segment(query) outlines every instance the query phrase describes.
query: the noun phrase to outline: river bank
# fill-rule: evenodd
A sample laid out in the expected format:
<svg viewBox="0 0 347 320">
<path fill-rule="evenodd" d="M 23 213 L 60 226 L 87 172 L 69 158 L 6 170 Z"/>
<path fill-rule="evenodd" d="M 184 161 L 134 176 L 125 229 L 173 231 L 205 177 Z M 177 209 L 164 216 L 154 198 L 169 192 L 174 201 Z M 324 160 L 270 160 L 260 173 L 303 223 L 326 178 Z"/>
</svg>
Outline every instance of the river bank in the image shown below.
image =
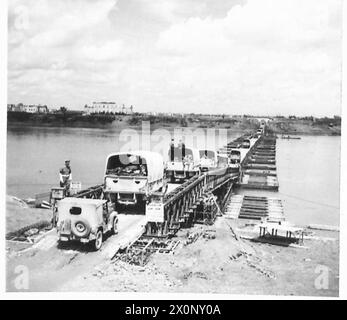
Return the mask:
<svg viewBox="0 0 347 320">
<path fill-rule="evenodd" d="M 304 120 L 278 119 L 268 123 L 268 128 L 273 132 L 278 135 L 295 135 L 293 136 L 302 135 L 318 135 L 337 136 L 341 136 L 341 121 L 333 121 L 330 119 L 319 119 L 314 121 L 312 120 Z"/>
<path fill-rule="evenodd" d="M 27 205 L 23 200 L 16 197 L 7 195 L 6 198 L 6 233 L 13 232 L 18 230 L 29 225 L 42 221 L 50 222 L 52 217 L 52 211 L 47 209 L 34 208 Z"/>
<path fill-rule="evenodd" d="M 149 263 L 145 267 L 129 266 L 120 261 L 103 263 L 90 272 L 79 277 L 61 287 L 61 290 L 83 291 L 94 290 L 101 291 L 166 292 L 208 293 L 249 294 L 274 295 L 320 296 L 337 296 L 339 291 L 338 280 L 338 257 L 339 253 L 338 234 L 334 234 L 336 240 L 324 241 L 305 240 L 306 249 L 283 247 L 254 243 L 241 239 L 235 239 L 228 226 L 224 218 L 219 218 L 215 226 L 209 227 L 195 226 L 191 232 L 206 228 L 215 231 L 215 239 L 208 239 L 201 237 L 194 243 L 181 247 L 174 255 L 154 254 Z M 324 289 L 317 286 L 317 271 L 320 265 L 326 266 L 329 270 L 329 287 Z M 182 230 L 178 236 L 181 241 L 185 241 L 187 231 Z"/>
<path fill-rule="evenodd" d="M 226 117 L 222 116 L 218 117 L 193 115 L 177 116 L 158 116 L 142 114 L 126 115 L 102 115 L 73 115 L 69 116 L 59 115 L 26 115 L 26 117 L 8 117 L 8 128 L 12 128 L 18 126 L 37 128 L 41 127 L 60 128 L 94 128 L 110 130 L 115 129 L 121 130 L 127 128 L 140 129 L 143 122 L 149 123 L 152 130 L 163 128 L 170 128 L 183 127 L 207 129 L 209 128 L 234 130 L 239 132 L 244 131 L 251 131 L 257 129 L 259 123 L 257 118 L 249 117 Z M 274 133 L 280 135 L 284 134 L 299 135 L 322 135 L 341 136 L 341 118 L 298 119 L 281 118 L 274 118 L 268 122 L 268 129 Z"/>
<path fill-rule="evenodd" d="M 285 247 L 252 242 L 235 236 L 238 232 L 239 222 L 219 217 L 213 226 L 196 225 L 188 230 L 181 229 L 175 238 L 181 242 L 173 254 L 153 254 L 145 266 L 137 266 L 128 264 L 119 260 L 113 261 L 104 257 L 103 251 L 88 253 L 81 249 L 60 250 L 54 245 L 49 249 L 42 250 L 34 249 L 21 253 L 16 253 L 8 247 L 7 252 L 8 291 L 14 291 L 11 270 L 20 263 L 30 267 L 31 282 L 29 282 L 29 291 L 67 291 L 86 292 L 97 291 L 120 292 L 148 292 L 217 293 L 240 294 L 315 296 L 339 296 L 339 232 L 316 231 L 316 239 L 306 239 L 303 248 Z M 207 230 L 214 233 L 215 238 L 198 237 L 195 242 L 186 245 L 187 235 L 197 232 L 203 234 Z M 323 268 L 328 270 L 327 287 L 318 280 Z M 234 228 L 235 232 L 231 232 L 230 227 Z"/>
</svg>

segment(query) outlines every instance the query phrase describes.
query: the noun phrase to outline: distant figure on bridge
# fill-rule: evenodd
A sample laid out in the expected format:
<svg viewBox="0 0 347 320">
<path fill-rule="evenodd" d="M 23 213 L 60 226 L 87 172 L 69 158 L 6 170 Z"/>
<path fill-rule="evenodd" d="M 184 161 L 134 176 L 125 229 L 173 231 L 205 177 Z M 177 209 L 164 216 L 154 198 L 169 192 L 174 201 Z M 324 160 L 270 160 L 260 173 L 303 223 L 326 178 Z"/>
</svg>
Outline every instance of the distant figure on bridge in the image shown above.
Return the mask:
<svg viewBox="0 0 347 320">
<path fill-rule="evenodd" d="M 70 165 L 70 160 L 65 160 L 65 167 L 61 168 L 59 173 L 60 183 L 60 187 L 62 187 L 64 188 L 67 195 L 69 194 L 70 190 L 70 186 L 72 179 L 72 171 Z"/>
<path fill-rule="evenodd" d="M 175 159 L 175 153 L 174 155 L 175 151 L 175 147 L 174 140 L 172 137 L 170 147 L 170 161 L 174 161 Z"/>
<path fill-rule="evenodd" d="M 185 152 L 185 147 L 184 138 L 183 138 L 179 140 L 178 148 L 181 150 L 181 155 L 183 161 L 186 155 Z"/>
</svg>

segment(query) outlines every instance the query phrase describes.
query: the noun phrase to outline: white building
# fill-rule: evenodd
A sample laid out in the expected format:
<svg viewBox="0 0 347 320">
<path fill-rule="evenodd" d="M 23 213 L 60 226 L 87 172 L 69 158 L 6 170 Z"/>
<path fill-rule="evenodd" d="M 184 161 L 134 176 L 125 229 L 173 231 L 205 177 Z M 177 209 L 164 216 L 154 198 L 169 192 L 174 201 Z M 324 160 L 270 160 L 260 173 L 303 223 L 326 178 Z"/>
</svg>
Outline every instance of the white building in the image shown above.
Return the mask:
<svg viewBox="0 0 347 320">
<path fill-rule="evenodd" d="M 257 122 L 264 123 L 268 123 L 268 122 L 273 120 L 272 118 L 268 117 L 256 117 L 255 119 L 259 121 Z"/>
<path fill-rule="evenodd" d="M 14 104 L 8 104 L 7 106 L 7 110 L 10 111 L 22 112 L 31 113 L 49 113 L 49 110 L 47 106 L 45 105 L 24 105 L 21 103 L 20 103 L 16 105 Z"/>
<path fill-rule="evenodd" d="M 37 113 L 38 111 L 38 107 L 35 105 L 24 105 L 23 107 L 23 111 L 29 113 Z"/>
<path fill-rule="evenodd" d="M 84 109 L 85 113 L 89 114 L 98 113 L 114 113 L 112 114 L 119 113 L 124 113 L 129 114 L 133 112 L 133 106 L 126 108 L 124 104 L 120 106 L 121 105 L 118 105 L 114 102 L 92 102 L 94 103 L 90 106 L 86 105 Z"/>
<path fill-rule="evenodd" d="M 49 110 L 47 106 L 45 105 L 41 106 L 43 105 L 38 105 L 37 108 L 37 112 L 40 113 L 49 113 Z"/>
</svg>

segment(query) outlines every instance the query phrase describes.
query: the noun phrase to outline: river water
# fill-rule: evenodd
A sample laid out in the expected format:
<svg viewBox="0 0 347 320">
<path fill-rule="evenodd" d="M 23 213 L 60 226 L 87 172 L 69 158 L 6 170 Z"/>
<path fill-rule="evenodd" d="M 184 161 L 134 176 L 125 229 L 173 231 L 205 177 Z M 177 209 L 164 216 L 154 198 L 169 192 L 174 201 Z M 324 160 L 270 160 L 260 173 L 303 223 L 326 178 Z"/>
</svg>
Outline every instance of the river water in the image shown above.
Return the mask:
<svg viewBox="0 0 347 320">
<path fill-rule="evenodd" d="M 102 183 L 106 157 L 110 153 L 119 151 L 124 146 L 125 142 L 120 141 L 121 131 L 116 129 L 56 128 L 9 126 L 7 133 L 7 193 L 22 198 L 34 197 L 36 194 L 48 192 L 51 187 L 58 185 L 58 173 L 66 158 L 70 158 L 73 174 L 73 181 L 82 181 L 82 188 L 97 184 Z M 339 225 L 339 190 L 340 158 L 340 137 L 314 136 L 305 136 L 300 140 L 277 140 L 277 165 L 279 184 L 279 192 L 269 192 L 272 197 L 280 197 L 283 201 L 287 220 L 297 224 L 307 224 L 311 223 L 320 224 Z M 171 136 L 165 136 L 165 132 L 160 132 L 160 138 L 153 138 L 153 134 L 145 131 L 142 135 L 130 130 L 127 135 L 136 136 L 134 140 L 130 140 L 125 143 L 133 147 L 137 144 L 140 149 L 144 141 L 161 140 L 162 144 L 166 149 L 173 133 L 170 129 Z M 220 135 L 212 139 L 216 146 L 224 144 L 226 136 Z M 197 136 L 208 141 L 213 135 L 201 129 Z M 237 132 L 228 132 L 228 142 L 241 134 Z M 158 142 L 156 146 L 146 146 L 152 149 L 158 147 Z M 257 194 L 264 192 L 248 191 Z M 187 133 L 185 139 L 190 139 Z"/>
<path fill-rule="evenodd" d="M 335 226 L 339 226 L 339 218 L 340 214 L 339 203 L 340 163 L 340 137 L 332 136 L 302 136 L 301 140 L 295 140 L 277 139 L 276 160 L 279 188 L 279 192 L 251 190 L 247 189 L 239 191 L 243 194 L 261 195 L 280 198 L 283 204 L 286 220 L 298 225 L 319 224 L 323 224 Z"/>
</svg>

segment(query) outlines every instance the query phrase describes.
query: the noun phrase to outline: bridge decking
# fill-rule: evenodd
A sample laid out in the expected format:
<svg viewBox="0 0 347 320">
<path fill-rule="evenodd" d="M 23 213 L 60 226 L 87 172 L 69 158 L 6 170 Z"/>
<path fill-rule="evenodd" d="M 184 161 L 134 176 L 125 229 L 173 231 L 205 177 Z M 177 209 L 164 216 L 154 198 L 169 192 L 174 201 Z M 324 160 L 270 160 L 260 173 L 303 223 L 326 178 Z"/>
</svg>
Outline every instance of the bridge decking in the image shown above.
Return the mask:
<svg viewBox="0 0 347 320">
<path fill-rule="evenodd" d="M 277 176 L 276 165 L 276 137 L 263 137 L 261 140 L 250 153 L 245 160 L 242 166 L 241 186 L 244 188 L 251 189 L 270 190 L 277 191 L 279 187 Z"/>
<path fill-rule="evenodd" d="M 277 198 L 267 197 L 260 197 L 241 195 L 233 195 L 226 206 L 225 214 L 226 218 L 237 219 L 266 220 L 270 222 L 277 222 L 285 220 L 283 207 L 281 200 Z"/>
</svg>

